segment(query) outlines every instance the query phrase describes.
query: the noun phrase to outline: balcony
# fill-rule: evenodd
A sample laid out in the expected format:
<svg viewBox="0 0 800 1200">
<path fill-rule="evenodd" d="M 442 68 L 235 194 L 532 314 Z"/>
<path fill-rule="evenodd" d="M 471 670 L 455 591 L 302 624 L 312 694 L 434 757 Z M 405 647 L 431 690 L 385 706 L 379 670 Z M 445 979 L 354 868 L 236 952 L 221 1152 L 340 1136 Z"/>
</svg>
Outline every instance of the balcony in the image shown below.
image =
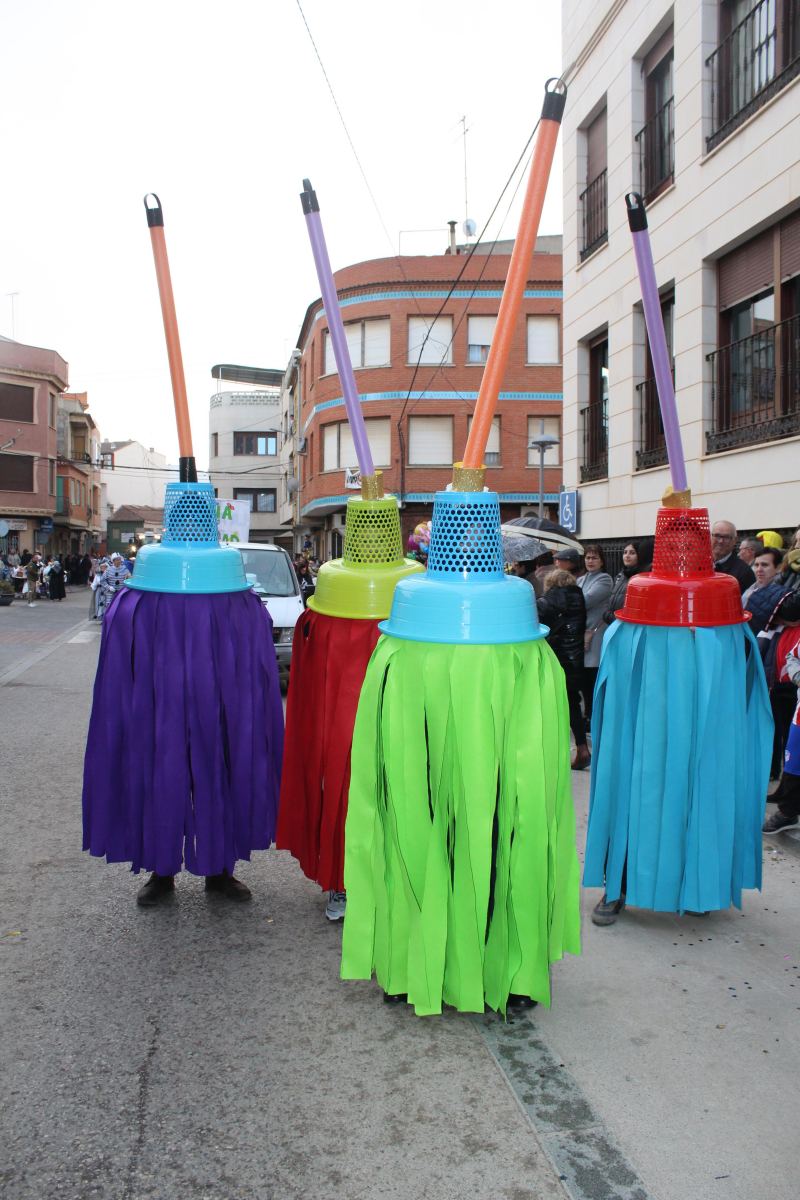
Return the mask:
<svg viewBox="0 0 800 1200">
<path fill-rule="evenodd" d="M 666 104 L 660 108 L 635 137 L 638 152 L 640 189 L 646 202 L 650 201 L 663 190 L 672 183 L 674 176 L 674 100 L 671 96 Z"/>
<path fill-rule="evenodd" d="M 639 420 L 639 446 L 636 451 L 636 470 L 640 471 L 666 464 L 668 460 L 664 431 L 655 379 L 648 379 L 637 385 L 636 390 L 638 396 Z"/>
<path fill-rule="evenodd" d="M 712 368 L 712 427 L 706 434 L 706 447 L 708 455 L 743 446 L 779 440 L 800 434 L 800 316 L 796 316 L 746 338 L 730 344 L 707 356 Z"/>
<path fill-rule="evenodd" d="M 608 427 L 607 402 L 604 398 L 601 402 L 592 404 L 581 410 L 583 433 L 583 461 L 581 467 L 581 483 L 590 482 L 608 477 Z"/>
<path fill-rule="evenodd" d="M 582 226 L 582 248 L 580 252 L 581 261 L 583 261 L 598 248 L 608 242 L 607 196 L 607 171 L 603 170 L 586 188 L 580 195 L 579 200 L 581 206 Z"/>
<path fill-rule="evenodd" d="M 800 0 L 761 0 L 730 33 L 705 62 L 711 73 L 712 97 L 712 133 L 707 139 L 707 150 L 711 150 L 756 112 L 800 73 Z"/>
</svg>

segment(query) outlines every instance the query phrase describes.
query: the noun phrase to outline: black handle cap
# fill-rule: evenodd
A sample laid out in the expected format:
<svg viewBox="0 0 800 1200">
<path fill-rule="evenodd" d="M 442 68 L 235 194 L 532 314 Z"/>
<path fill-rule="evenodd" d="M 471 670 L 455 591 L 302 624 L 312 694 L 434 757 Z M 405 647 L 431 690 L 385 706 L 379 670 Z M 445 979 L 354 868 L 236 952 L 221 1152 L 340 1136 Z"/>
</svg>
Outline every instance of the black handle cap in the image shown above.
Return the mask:
<svg viewBox="0 0 800 1200">
<path fill-rule="evenodd" d="M 309 180 L 304 178 L 303 183 L 304 189 L 300 196 L 304 214 L 307 215 L 312 212 L 319 212 L 319 205 L 316 194 Z"/>
<path fill-rule="evenodd" d="M 183 456 L 179 458 L 179 481 L 183 483 L 197 483 L 197 476 L 196 462 L 195 457 Z"/>
<path fill-rule="evenodd" d="M 163 212 L 159 198 L 155 193 L 148 193 L 144 198 L 144 203 L 149 227 L 163 227 L 164 223 L 163 216 Z M 155 205 L 151 206 L 148 202 L 154 199 Z"/>
<path fill-rule="evenodd" d="M 545 87 L 545 97 L 541 115 L 541 119 L 551 119 L 560 124 L 563 116 L 567 95 L 567 87 L 562 79 L 554 77 L 547 80 Z"/>
<path fill-rule="evenodd" d="M 645 231 L 648 227 L 647 216 L 643 198 L 639 193 L 632 192 L 625 195 L 625 199 L 628 213 L 629 229 L 633 232 Z"/>
</svg>

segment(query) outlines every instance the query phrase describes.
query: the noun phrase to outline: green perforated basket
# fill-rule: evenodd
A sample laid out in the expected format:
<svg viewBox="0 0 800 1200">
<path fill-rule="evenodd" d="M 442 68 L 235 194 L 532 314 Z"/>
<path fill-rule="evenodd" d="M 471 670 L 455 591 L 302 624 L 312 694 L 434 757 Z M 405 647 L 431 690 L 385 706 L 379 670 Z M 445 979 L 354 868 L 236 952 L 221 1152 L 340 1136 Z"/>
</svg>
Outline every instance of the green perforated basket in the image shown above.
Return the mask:
<svg viewBox="0 0 800 1200">
<path fill-rule="evenodd" d="M 399 581 L 424 569 L 420 565 L 403 557 L 398 504 L 394 496 L 372 501 L 354 497 L 348 500 L 343 557 L 323 565 L 318 574 L 315 593 L 308 602 L 310 608 L 324 615 L 352 619 L 381 620 L 389 616 L 395 587 Z"/>
</svg>

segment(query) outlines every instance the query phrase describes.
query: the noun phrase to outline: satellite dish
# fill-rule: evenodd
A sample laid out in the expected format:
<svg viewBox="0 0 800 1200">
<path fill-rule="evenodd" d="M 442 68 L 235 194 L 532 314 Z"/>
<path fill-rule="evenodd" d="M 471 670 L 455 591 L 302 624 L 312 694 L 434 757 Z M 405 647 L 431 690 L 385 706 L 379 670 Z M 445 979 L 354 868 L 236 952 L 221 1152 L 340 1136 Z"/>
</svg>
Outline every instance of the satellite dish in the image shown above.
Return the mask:
<svg viewBox="0 0 800 1200">
<path fill-rule="evenodd" d="M 473 219 L 467 218 L 464 222 L 462 227 L 464 235 L 468 238 L 473 237 L 476 235 L 477 228 L 476 223 Z"/>
</svg>

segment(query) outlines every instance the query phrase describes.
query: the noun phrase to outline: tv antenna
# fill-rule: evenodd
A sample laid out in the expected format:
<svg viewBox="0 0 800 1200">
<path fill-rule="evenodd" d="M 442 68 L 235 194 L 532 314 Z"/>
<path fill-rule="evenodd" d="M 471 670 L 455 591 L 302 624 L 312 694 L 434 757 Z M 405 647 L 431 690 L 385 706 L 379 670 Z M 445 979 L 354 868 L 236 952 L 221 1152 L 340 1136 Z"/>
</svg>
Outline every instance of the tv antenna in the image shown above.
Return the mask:
<svg viewBox="0 0 800 1200">
<path fill-rule="evenodd" d="M 464 165 L 464 204 L 465 218 L 462 228 L 466 238 L 474 237 L 477 229 L 476 223 L 467 215 L 469 210 L 468 199 L 468 177 L 467 154 L 467 135 L 469 128 L 466 123 L 467 119 L 465 114 L 460 120 L 462 127 L 463 153 Z"/>
</svg>

